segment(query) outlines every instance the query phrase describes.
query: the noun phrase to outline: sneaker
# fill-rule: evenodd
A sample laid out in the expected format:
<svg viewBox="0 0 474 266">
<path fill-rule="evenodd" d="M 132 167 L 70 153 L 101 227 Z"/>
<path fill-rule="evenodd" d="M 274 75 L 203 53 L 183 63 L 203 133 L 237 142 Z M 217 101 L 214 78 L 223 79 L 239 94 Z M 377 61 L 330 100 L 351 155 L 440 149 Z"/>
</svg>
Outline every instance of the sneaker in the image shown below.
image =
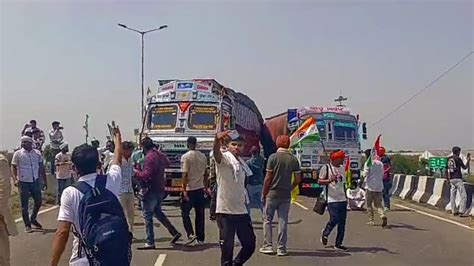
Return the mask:
<svg viewBox="0 0 474 266">
<path fill-rule="evenodd" d="M 170 242 L 171 244 L 175 244 L 181 237 L 182 235 L 181 233 L 177 233 L 172 239 Z"/>
<path fill-rule="evenodd" d="M 470 215 L 466 213 L 464 213 L 460 215 L 460 217 L 465 218 L 470 217 Z"/>
<path fill-rule="evenodd" d="M 155 249 L 155 245 L 146 243 L 143 247 L 138 247 L 137 250 L 153 250 Z"/>
<path fill-rule="evenodd" d="M 36 220 L 32 220 L 31 222 L 32 226 L 36 229 L 43 229 L 43 226 Z"/>
<path fill-rule="evenodd" d="M 261 247 L 259 250 L 260 253 L 265 254 L 274 254 L 273 248 L 271 246 L 267 246 L 265 247 Z"/>
<path fill-rule="evenodd" d="M 32 233 L 33 231 L 31 227 L 32 226 L 26 226 L 25 228 L 25 232 L 28 233 Z"/>
<path fill-rule="evenodd" d="M 335 248 L 333 249 L 340 251 L 348 251 L 348 248 L 342 245 L 337 245 L 333 247 Z"/>
<path fill-rule="evenodd" d="M 328 241 L 328 237 L 327 237 L 322 234 L 321 237 L 321 239 L 320 240 L 323 246 L 327 246 Z"/>
<path fill-rule="evenodd" d="M 186 245 L 189 245 L 193 243 L 197 240 L 196 236 L 192 235 L 191 234 L 188 238 L 188 242 L 187 240 Z"/>
<path fill-rule="evenodd" d="M 281 257 L 284 256 L 288 256 L 288 252 L 286 250 L 280 249 L 278 250 L 277 251 L 277 256 Z"/>
<path fill-rule="evenodd" d="M 196 245 L 197 246 L 203 246 L 204 245 L 204 241 L 197 240 Z"/>
<path fill-rule="evenodd" d="M 386 207 L 384 207 L 384 211 L 386 212 L 390 211 L 390 208 Z"/>
<path fill-rule="evenodd" d="M 385 227 L 386 227 L 388 222 L 387 217 L 383 217 L 382 220 L 382 225 L 380 226 Z"/>
<path fill-rule="evenodd" d="M 367 222 L 367 225 L 372 226 L 376 225 L 375 224 L 375 222 L 374 221 L 371 221 Z"/>
</svg>

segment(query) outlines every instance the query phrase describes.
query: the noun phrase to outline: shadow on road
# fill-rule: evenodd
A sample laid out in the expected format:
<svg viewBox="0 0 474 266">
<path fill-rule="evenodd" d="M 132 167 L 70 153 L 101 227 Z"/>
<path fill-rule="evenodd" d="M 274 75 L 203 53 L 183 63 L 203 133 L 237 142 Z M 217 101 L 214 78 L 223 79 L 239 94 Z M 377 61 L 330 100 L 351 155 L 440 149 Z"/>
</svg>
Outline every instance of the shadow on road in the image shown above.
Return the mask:
<svg viewBox="0 0 474 266">
<path fill-rule="evenodd" d="M 345 252 L 340 252 L 333 250 L 316 250 L 296 249 L 298 250 L 293 250 L 289 251 L 289 256 L 300 257 L 345 257 L 350 256 L 350 254 Z"/>
<path fill-rule="evenodd" d="M 382 252 L 392 254 L 397 254 L 399 253 L 392 252 L 389 250 L 385 248 L 381 247 L 346 247 L 350 250 L 347 251 L 350 253 L 377 253 Z"/>
<path fill-rule="evenodd" d="M 172 238 L 162 237 L 163 238 L 159 238 L 155 239 L 155 242 L 170 242 Z M 135 239 L 134 241 L 133 239 L 133 244 L 135 244 L 146 243 L 146 239 Z"/>
<path fill-rule="evenodd" d="M 158 247 L 154 250 L 173 251 L 194 252 L 201 252 L 205 250 L 212 249 L 218 249 L 220 244 L 216 243 L 205 243 L 201 245 L 188 245 L 180 243 L 177 243 L 173 245 L 168 247 Z"/>
<path fill-rule="evenodd" d="M 387 225 L 386 229 L 404 229 L 416 231 L 429 231 L 429 230 L 421 228 L 419 228 L 415 226 L 403 223 L 400 223 L 396 224 L 391 224 Z"/>
<path fill-rule="evenodd" d="M 145 223 L 143 222 L 134 222 L 134 226 L 145 226 Z M 154 223 L 154 227 L 159 227 L 162 226 L 158 223 Z"/>
</svg>

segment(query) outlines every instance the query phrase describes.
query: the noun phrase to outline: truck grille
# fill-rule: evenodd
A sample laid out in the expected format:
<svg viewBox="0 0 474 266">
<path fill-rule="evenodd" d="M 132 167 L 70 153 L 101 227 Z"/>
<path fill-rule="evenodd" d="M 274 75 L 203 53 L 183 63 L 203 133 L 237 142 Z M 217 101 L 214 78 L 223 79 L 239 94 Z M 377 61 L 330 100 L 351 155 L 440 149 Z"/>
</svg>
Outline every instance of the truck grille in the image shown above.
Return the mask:
<svg viewBox="0 0 474 266">
<path fill-rule="evenodd" d="M 180 162 L 181 156 L 187 151 L 167 151 L 163 153 L 165 153 L 167 157 L 170 162 L 170 168 L 180 168 Z"/>
</svg>

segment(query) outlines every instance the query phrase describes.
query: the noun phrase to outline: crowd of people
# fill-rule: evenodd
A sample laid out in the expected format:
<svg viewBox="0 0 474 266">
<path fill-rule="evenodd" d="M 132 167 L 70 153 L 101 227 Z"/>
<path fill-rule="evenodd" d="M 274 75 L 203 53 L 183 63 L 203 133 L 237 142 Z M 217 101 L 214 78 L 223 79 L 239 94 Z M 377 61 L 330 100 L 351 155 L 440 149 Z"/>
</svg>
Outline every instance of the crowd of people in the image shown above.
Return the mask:
<svg viewBox="0 0 474 266">
<path fill-rule="evenodd" d="M 136 237 L 134 233 L 134 215 L 136 206 L 142 211 L 145 225 L 146 241 L 138 250 L 155 249 L 153 217 L 157 218 L 171 236 L 171 244 L 177 243 L 183 236 L 162 211 L 162 203 L 165 196 L 165 169 L 170 166 L 170 162 L 149 137 L 144 137 L 136 148 L 131 141 L 122 141 L 119 128 L 113 128 L 113 139 L 102 149 L 97 140 L 76 147 L 70 154 L 59 122 L 53 121 L 49 135 L 54 157 L 51 168 L 57 179 L 57 201 L 59 208 L 57 232 L 54 239 L 51 265 L 57 265 L 65 249 L 71 230 L 74 236 L 73 247 L 70 265 L 92 265 L 96 262 L 108 262 L 102 265 L 129 265 L 132 257 L 131 243 Z M 292 191 L 301 183 L 301 169 L 298 161 L 289 149 L 291 139 L 286 135 L 277 136 L 276 143 L 278 150 L 266 160 L 261 156 L 259 146 L 251 147 L 252 157 L 245 162 L 242 157 L 244 142 L 241 136 L 222 132 L 216 134 L 208 168 L 208 158 L 197 149 L 198 143 L 196 137 L 188 137 L 187 142 L 188 152 L 181 157 L 182 186 L 181 213 L 186 245 L 202 245 L 205 240 L 205 215 L 206 195 L 211 198 L 209 219 L 216 222 L 219 232 L 219 243 L 221 250 L 221 265 L 244 265 L 255 251 L 257 243 L 250 214 L 252 208 L 259 208 L 264 227 L 262 244 L 258 252 L 270 255 L 287 256 L 288 223 Z M 348 210 L 362 210 L 368 213 L 368 225 L 375 225 L 374 207 L 382 220 L 381 226 L 386 227 L 388 223 L 386 212 L 390 209 L 391 163 L 383 148 L 375 152 L 376 156 L 364 165 L 359 183 L 354 180 L 348 188 L 343 164 L 347 155 L 341 150 L 330 153 L 330 161 L 320 169 L 318 183 L 324 188 L 323 194 L 326 199 L 329 219 L 320 236 L 321 243 L 327 247 L 329 235 L 337 227 L 334 249 L 342 251 L 349 250 L 343 245 Z M 26 233 L 42 227 L 37 218 L 41 203 L 41 189 L 47 186 L 45 166 L 41 151 L 45 140 L 43 132 L 33 119 L 22 131 L 21 148 L 14 153 L 11 165 L 12 183 L 19 188 L 21 201 L 22 215 Z M 9 265 L 8 236 L 17 234 L 16 227 L 8 211 L 3 211 L 7 205 L 11 180 L 7 178 L 0 178 L 0 243 L 7 248 L 0 251 L 0 262 Z M 449 178 L 452 188 L 452 195 L 459 191 L 462 200 L 465 191 L 459 183 L 460 169 L 467 166 L 458 160 L 460 149 L 455 147 L 448 163 Z M 273 245 L 273 217 L 278 214 L 278 233 L 276 250 Z M 241 244 L 241 250 L 234 256 L 235 235 Z M 34 205 L 30 216 L 28 204 L 30 197 L 34 200 Z M 104 233 L 100 240 L 90 235 L 91 230 L 97 234 Z M 9 166 L 6 158 L 0 156 L 0 164 Z M 189 215 L 193 208 L 195 213 L 194 226 Z M 365 150 L 366 157 L 371 157 L 372 150 Z M 466 210 L 462 203 L 459 209 L 461 214 Z M 1 177 L 11 174 L 1 172 Z M 102 251 L 114 249 L 113 253 Z M 460 213 L 453 207 L 453 213 Z"/>
</svg>

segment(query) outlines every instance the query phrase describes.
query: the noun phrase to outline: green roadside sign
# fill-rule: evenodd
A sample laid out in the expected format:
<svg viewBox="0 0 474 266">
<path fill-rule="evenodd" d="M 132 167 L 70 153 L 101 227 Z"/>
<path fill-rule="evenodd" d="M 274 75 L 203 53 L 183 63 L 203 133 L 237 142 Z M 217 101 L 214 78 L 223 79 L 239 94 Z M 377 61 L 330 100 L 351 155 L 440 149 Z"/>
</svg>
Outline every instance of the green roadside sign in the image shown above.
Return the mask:
<svg viewBox="0 0 474 266">
<path fill-rule="evenodd" d="M 432 169 L 446 169 L 447 167 L 448 158 L 446 157 L 433 157 L 429 158 L 429 168 Z"/>
</svg>

